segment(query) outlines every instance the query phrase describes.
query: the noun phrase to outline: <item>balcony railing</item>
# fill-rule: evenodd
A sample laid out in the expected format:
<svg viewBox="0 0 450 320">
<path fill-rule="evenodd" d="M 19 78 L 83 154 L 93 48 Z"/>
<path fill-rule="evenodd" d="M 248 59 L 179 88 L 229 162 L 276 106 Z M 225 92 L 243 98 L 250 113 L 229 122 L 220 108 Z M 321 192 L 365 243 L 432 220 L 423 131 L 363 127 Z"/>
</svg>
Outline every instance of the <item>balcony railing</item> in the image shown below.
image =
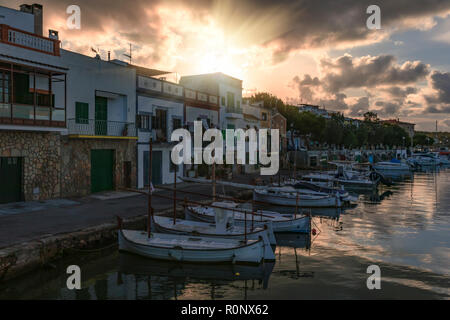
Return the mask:
<svg viewBox="0 0 450 320">
<path fill-rule="evenodd" d="M 48 38 L 25 31 L 14 28 L 4 24 L 0 24 L 0 42 L 6 43 L 17 46 L 30 49 L 41 52 L 53 55 L 60 56 L 60 41 L 55 39 Z"/>
<path fill-rule="evenodd" d="M 0 124 L 29 125 L 34 126 L 57 127 L 65 127 L 65 110 L 61 108 L 57 108 L 44 106 L 36 106 L 16 103 L 12 104 L 0 103 Z"/>
<path fill-rule="evenodd" d="M 227 107 L 226 110 L 227 113 L 241 113 L 243 112 L 242 108 L 234 107 Z"/>
<path fill-rule="evenodd" d="M 93 137 L 97 136 L 114 137 L 136 137 L 137 135 L 135 124 L 133 123 L 114 121 L 97 120 L 93 119 L 68 119 L 67 122 L 69 135 L 88 136 Z"/>
</svg>

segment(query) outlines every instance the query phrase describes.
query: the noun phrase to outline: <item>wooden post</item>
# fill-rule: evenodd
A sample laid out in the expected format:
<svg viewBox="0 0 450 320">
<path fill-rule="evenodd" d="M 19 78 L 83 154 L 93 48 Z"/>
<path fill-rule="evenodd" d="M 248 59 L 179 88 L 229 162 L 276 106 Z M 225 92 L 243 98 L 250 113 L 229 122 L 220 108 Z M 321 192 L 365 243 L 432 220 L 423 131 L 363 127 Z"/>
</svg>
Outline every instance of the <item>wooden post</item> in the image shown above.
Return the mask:
<svg viewBox="0 0 450 320">
<path fill-rule="evenodd" d="M 217 201 L 216 200 L 216 184 L 215 167 L 215 159 L 212 165 L 212 184 L 213 202 Z"/>
<path fill-rule="evenodd" d="M 148 202 L 148 219 L 147 226 L 148 236 L 150 239 L 151 235 L 151 221 L 153 213 L 152 206 L 152 192 L 151 188 L 152 184 L 152 137 L 150 137 L 149 146 L 149 183 Z"/>
<path fill-rule="evenodd" d="M 177 166 L 175 166 L 174 171 L 174 182 L 173 199 L 173 223 L 175 226 L 176 222 L 176 194 L 177 176 L 177 170 L 176 172 Z"/>
</svg>

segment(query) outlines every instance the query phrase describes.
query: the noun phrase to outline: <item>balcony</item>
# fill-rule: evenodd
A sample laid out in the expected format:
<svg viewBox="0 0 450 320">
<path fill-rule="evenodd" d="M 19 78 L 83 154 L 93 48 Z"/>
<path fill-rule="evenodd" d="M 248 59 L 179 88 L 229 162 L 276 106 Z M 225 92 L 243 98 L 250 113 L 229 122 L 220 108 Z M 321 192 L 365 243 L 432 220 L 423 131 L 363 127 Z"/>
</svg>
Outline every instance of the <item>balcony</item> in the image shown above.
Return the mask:
<svg viewBox="0 0 450 320">
<path fill-rule="evenodd" d="M 32 50 L 56 56 L 60 56 L 60 41 L 55 39 L 48 38 L 11 27 L 2 23 L 0 26 L 0 42 Z"/>
<path fill-rule="evenodd" d="M 67 119 L 69 138 L 89 138 L 124 139 L 137 139 L 137 134 L 135 124 L 130 122 L 109 121 L 90 119 Z"/>
<path fill-rule="evenodd" d="M 237 119 L 243 119 L 243 112 L 242 108 L 232 107 L 227 107 L 226 110 L 225 116 L 226 118 Z"/>
<path fill-rule="evenodd" d="M 0 124 L 24 125 L 27 126 L 56 127 L 65 128 L 65 110 L 58 108 L 51 108 L 47 106 L 36 106 L 24 104 L 14 104 L 0 103 Z"/>
</svg>

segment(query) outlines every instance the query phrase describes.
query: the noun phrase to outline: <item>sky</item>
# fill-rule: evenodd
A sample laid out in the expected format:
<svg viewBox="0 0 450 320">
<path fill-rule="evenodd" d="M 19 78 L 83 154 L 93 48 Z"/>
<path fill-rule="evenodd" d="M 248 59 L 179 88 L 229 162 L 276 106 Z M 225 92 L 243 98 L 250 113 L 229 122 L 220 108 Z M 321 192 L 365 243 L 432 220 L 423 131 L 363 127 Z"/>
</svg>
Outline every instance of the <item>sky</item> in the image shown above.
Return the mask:
<svg viewBox="0 0 450 320">
<path fill-rule="evenodd" d="M 131 42 L 133 50 L 133 64 L 175 72 L 182 76 L 220 71 L 243 80 L 244 94 L 249 95 L 256 92 L 269 92 L 290 103 L 311 103 L 342 112 L 350 117 L 360 117 L 367 111 L 374 111 L 383 119 L 393 118 L 416 123 L 416 130 L 434 131 L 437 119 L 439 131 L 450 131 L 450 0 L 353 0 L 277 0 L 131 0 L 125 1 L 103 0 L 38 0 L 44 7 L 44 28 L 58 30 L 63 48 L 94 56 L 91 47 L 95 48 L 105 60 L 109 50 L 113 59 L 128 60 L 123 54 L 127 52 Z M 81 27 L 78 31 L 67 28 L 67 6 L 77 4 L 81 11 Z M 365 23 L 371 15 L 365 11 L 372 4 L 379 5 L 381 29 L 369 29 Z M 16 9 L 23 1 L 3 0 L 2 5 Z"/>
</svg>

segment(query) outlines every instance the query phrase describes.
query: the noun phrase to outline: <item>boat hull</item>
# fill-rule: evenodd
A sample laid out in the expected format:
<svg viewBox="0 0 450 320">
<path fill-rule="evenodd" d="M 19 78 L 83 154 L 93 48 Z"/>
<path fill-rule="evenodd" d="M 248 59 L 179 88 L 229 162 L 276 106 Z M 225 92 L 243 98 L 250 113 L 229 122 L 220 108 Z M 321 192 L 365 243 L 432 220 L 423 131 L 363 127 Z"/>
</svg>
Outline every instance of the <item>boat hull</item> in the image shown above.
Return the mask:
<svg viewBox="0 0 450 320">
<path fill-rule="evenodd" d="M 253 194 L 253 200 L 278 205 L 296 207 L 294 206 L 303 207 L 339 207 L 342 205 L 339 198 L 335 196 L 319 197 L 321 198 L 313 199 L 301 198 L 297 201 L 296 196 L 285 196 L 277 194 L 265 194 L 254 191 Z"/>
<path fill-rule="evenodd" d="M 215 234 L 215 227 L 206 228 L 212 224 L 207 223 L 197 222 L 205 225 L 205 229 L 209 229 L 208 233 L 201 233 L 192 231 L 188 232 L 185 227 L 184 230 L 177 229 L 176 225 L 164 223 L 157 223 L 163 221 L 153 221 L 153 225 L 156 232 L 183 235 L 192 235 L 204 237 L 208 237 L 221 238 L 243 240 L 247 239 L 252 240 L 257 240 L 261 237 L 263 241 L 264 245 L 264 257 L 263 257 L 265 261 L 275 261 L 275 256 L 271 246 L 272 245 L 269 238 L 268 230 L 259 228 L 257 231 L 249 232 L 245 235 L 244 233 L 233 233 L 235 234 L 225 233 Z M 165 220 L 164 217 L 154 217 L 159 218 Z M 272 244 L 276 246 L 276 242 Z"/>
<path fill-rule="evenodd" d="M 300 217 L 287 220 L 278 221 L 272 220 L 262 221 L 258 221 L 254 220 L 253 223 L 255 227 L 265 225 L 269 222 L 269 236 L 270 234 L 270 229 L 272 229 L 274 233 L 288 232 L 305 233 L 310 233 L 311 227 L 311 217 L 304 215 Z M 215 222 L 214 221 L 214 216 L 212 215 L 201 214 L 187 208 L 186 207 L 185 213 L 185 217 L 187 220 L 200 221 L 211 223 Z M 252 223 L 250 216 L 246 223 L 243 219 L 234 219 L 235 223 L 242 226 L 245 224 L 248 226 Z M 276 239 L 272 240 L 276 242 Z"/>
<path fill-rule="evenodd" d="M 231 248 L 200 249 L 184 248 L 178 244 L 171 247 L 165 247 L 146 244 L 143 237 L 146 237 L 145 232 L 132 230 L 118 230 L 119 250 L 133 253 L 144 257 L 161 260 L 185 262 L 204 263 L 244 263 L 259 264 L 263 260 L 264 252 L 264 245 L 262 239 L 249 243 Z M 198 242 L 205 238 L 182 236 L 177 235 L 179 240 L 181 236 L 186 239 L 192 239 L 199 238 Z M 156 238 L 162 234 L 155 233 L 151 235 Z"/>
</svg>

